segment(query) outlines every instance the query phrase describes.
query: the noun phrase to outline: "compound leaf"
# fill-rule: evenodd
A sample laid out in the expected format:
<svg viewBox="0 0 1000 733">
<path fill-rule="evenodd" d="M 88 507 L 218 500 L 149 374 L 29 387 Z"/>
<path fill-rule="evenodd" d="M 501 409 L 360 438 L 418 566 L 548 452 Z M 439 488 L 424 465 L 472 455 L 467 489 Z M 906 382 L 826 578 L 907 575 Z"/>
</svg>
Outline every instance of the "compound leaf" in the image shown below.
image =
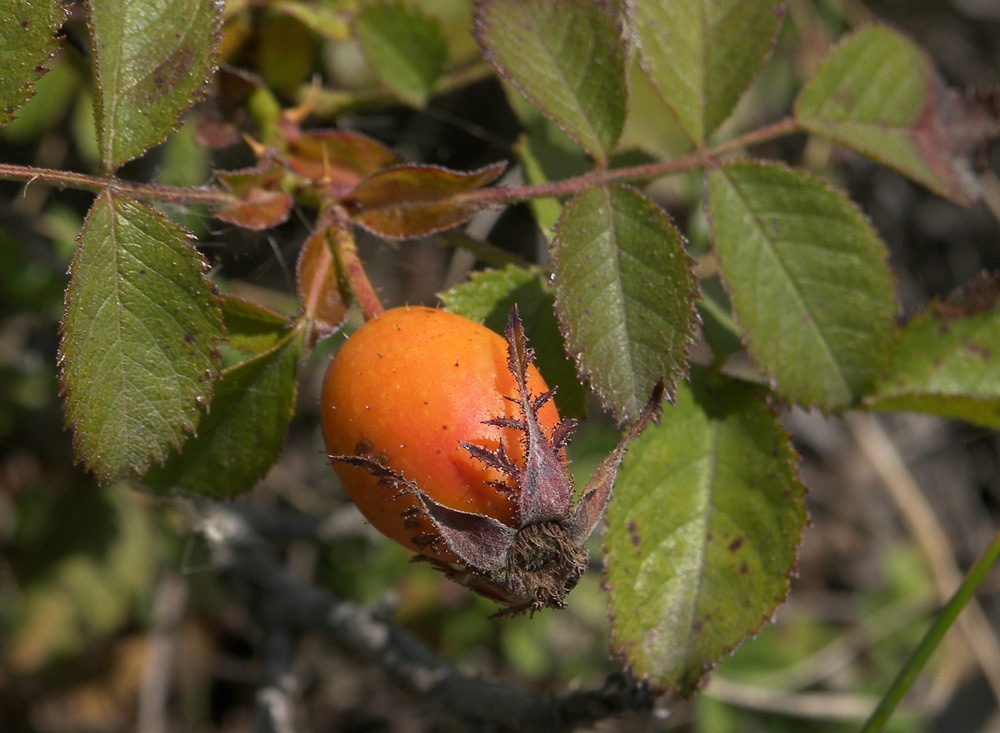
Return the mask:
<svg viewBox="0 0 1000 733">
<path fill-rule="evenodd" d="M 892 276 L 886 265 L 887 249 L 862 213 L 839 191 L 801 171 L 774 164 L 737 163 L 712 170 L 709 177 L 709 214 L 723 278 L 727 285 L 734 313 L 754 358 L 786 399 L 828 410 L 843 409 L 868 392 L 877 372 L 886 364 L 893 334 L 895 305 Z"/>
<path fill-rule="evenodd" d="M 188 244 L 188 233 L 159 213 L 137 202 L 105 193 L 97 198 L 88 215 L 70 271 L 60 351 L 61 376 L 67 423 L 73 427 L 77 457 L 104 482 L 128 470 L 142 474 L 152 461 L 162 461 L 170 447 L 179 446 L 200 421 L 201 407 L 208 404 L 221 357 L 217 348 L 224 336 L 218 298 L 212 283 L 205 278 L 206 260 Z"/>
<path fill-rule="evenodd" d="M 801 533 L 807 521 L 803 498 L 805 491 L 795 471 L 795 453 L 773 410 L 767 406 L 759 389 L 696 369 L 690 382 L 679 385 L 675 406 L 666 406 L 659 426 L 651 425 L 631 446 L 618 476 L 607 514 L 608 528 L 605 535 L 605 582 L 609 589 L 613 648 L 635 675 L 657 689 L 674 688 L 688 697 L 715 663 L 763 625 L 786 596 Z"/>
</svg>

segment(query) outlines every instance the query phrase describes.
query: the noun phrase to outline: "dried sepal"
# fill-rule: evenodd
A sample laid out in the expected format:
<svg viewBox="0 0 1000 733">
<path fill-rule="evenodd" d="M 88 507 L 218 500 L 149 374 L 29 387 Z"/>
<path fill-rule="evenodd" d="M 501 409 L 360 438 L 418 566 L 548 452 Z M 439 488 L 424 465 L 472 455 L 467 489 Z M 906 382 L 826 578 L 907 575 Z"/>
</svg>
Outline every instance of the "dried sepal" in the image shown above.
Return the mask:
<svg viewBox="0 0 1000 733">
<path fill-rule="evenodd" d="M 665 386 L 662 377 L 656 384 L 650 397 L 636 422 L 614 450 L 602 462 L 586 486 L 582 496 L 571 515 L 563 524 L 571 541 L 578 545 L 582 545 L 596 528 L 610 499 L 615 479 L 630 443 L 639 436 L 649 423 L 659 419 Z"/>
</svg>

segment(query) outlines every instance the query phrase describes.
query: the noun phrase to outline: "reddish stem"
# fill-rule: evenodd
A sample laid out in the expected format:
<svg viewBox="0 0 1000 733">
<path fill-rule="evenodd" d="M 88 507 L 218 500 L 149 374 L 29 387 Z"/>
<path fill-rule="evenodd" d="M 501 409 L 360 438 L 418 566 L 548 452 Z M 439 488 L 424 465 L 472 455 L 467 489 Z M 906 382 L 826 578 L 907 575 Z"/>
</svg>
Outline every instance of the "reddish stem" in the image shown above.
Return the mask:
<svg viewBox="0 0 1000 733">
<path fill-rule="evenodd" d="M 349 218 L 346 211 L 342 207 L 334 205 L 329 210 L 333 213 L 334 224 L 329 230 L 332 234 L 332 243 L 335 249 L 338 262 L 355 298 L 367 319 L 376 318 L 385 310 L 368 278 L 359 257 Z"/>
<path fill-rule="evenodd" d="M 180 204 L 220 205 L 232 201 L 232 195 L 220 188 L 195 188 L 166 186 L 157 184 L 129 182 L 115 178 L 109 178 L 68 171 L 0 163 L 0 179 L 25 181 L 29 184 L 37 180 L 59 188 L 74 188 L 98 193 L 107 190 L 139 199 L 149 199 Z"/>
<path fill-rule="evenodd" d="M 535 185 L 482 189 L 465 194 L 466 199 L 496 203 L 512 203 L 534 198 L 561 197 L 573 195 L 594 187 L 624 181 L 649 179 L 711 164 L 716 158 L 730 151 L 760 143 L 798 131 L 800 124 L 793 118 L 786 118 L 757 129 L 708 149 L 697 150 L 679 158 L 642 165 L 611 169 L 597 169 L 577 177 Z"/>
</svg>

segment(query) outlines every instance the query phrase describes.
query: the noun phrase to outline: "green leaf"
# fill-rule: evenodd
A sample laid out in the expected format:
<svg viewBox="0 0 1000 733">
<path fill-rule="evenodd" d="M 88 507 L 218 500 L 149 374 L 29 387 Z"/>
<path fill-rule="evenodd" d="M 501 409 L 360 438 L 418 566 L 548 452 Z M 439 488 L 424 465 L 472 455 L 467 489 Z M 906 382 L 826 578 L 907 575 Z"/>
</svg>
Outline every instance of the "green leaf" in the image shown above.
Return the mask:
<svg viewBox="0 0 1000 733">
<path fill-rule="evenodd" d="M 230 346 L 245 353 L 256 354 L 272 349 L 287 336 L 290 327 L 287 318 L 263 307 L 232 295 L 224 295 L 222 301 L 222 312 Z"/>
<path fill-rule="evenodd" d="M 728 287 L 736 319 L 747 338 L 749 349 L 764 372 L 776 381 L 782 396 L 791 401 L 832 411 L 848 407 L 869 390 L 876 373 L 885 365 L 893 334 L 895 305 L 892 276 L 886 265 L 887 249 L 862 213 L 841 192 L 805 173 L 775 164 L 738 163 L 712 170 L 709 177 L 709 214 L 723 278 Z"/>
<path fill-rule="evenodd" d="M 129 469 L 141 475 L 152 461 L 161 461 L 170 447 L 180 445 L 198 423 L 202 406 L 208 403 L 220 361 L 218 346 L 224 336 L 215 287 L 203 276 L 208 264 L 188 243 L 188 234 L 156 211 L 134 201 L 105 193 L 97 198 L 88 215 L 71 268 L 59 357 L 67 423 L 73 427 L 77 457 L 103 481 L 110 480 Z"/>
<path fill-rule="evenodd" d="M 101 162 L 108 173 L 159 143 L 178 126 L 179 117 L 202 94 L 215 68 L 214 52 L 221 23 L 223 4 L 216 0 L 89 0 L 88 5 L 92 36 L 92 50 L 95 61 L 96 116 Z"/>
<path fill-rule="evenodd" d="M 876 385 L 875 394 L 865 399 L 864 405 L 873 409 L 911 411 L 964 420 L 997 430 L 1000 426 L 1000 309 L 997 303 L 997 282 L 995 277 L 991 283 L 985 283 L 985 279 L 974 281 L 973 293 L 975 300 L 968 300 L 968 293 L 960 300 L 934 304 L 907 324 L 899 341 L 893 349 L 889 368 Z M 986 288 L 977 288 L 975 284 L 985 284 Z"/>
<path fill-rule="evenodd" d="M 964 189 L 943 136 L 938 82 L 930 59 L 914 44 L 897 32 L 883 26 L 871 26 L 849 35 L 836 46 L 801 92 L 795 107 L 796 119 L 807 129 L 857 151 L 891 167 L 940 194 L 962 202 L 970 201 L 969 192 Z"/>
<path fill-rule="evenodd" d="M 372 68 L 389 90 L 406 103 L 419 107 L 425 104 L 448 61 L 448 48 L 438 23 L 435 19 L 418 10 L 395 4 L 376 4 L 364 8 L 357 16 L 355 22 L 356 36 Z"/>
<path fill-rule="evenodd" d="M 293 17 L 312 30 L 326 37 L 336 41 L 347 41 L 350 37 L 350 27 L 347 12 L 344 8 L 342 3 L 321 3 L 308 5 L 299 0 L 272 0 L 270 7 Z"/>
<path fill-rule="evenodd" d="M 558 225 L 554 254 L 557 310 L 570 353 L 575 356 L 579 373 L 589 378 L 593 387 L 619 421 L 636 419 L 659 378 L 664 376 L 670 395 L 679 377 L 687 372 L 687 355 L 695 335 L 696 321 L 694 302 L 698 289 L 691 271 L 692 262 L 684 250 L 683 239 L 666 214 L 650 200 L 628 187 L 592 188 L 568 202 Z"/>
<path fill-rule="evenodd" d="M 629 29 L 638 47 L 640 61 L 654 87 L 673 110 L 688 136 L 699 146 L 728 117 L 772 49 L 783 14 L 783 3 L 778 0 L 644 0 L 629 3 Z"/>
<path fill-rule="evenodd" d="M 694 369 L 691 384 L 679 385 L 675 407 L 665 407 L 660 426 L 650 426 L 631 446 L 619 474 L 607 514 L 605 583 L 609 588 L 613 648 L 635 675 L 657 689 L 674 688 L 688 697 L 715 663 L 763 625 L 786 596 L 801 533 L 808 521 L 803 500 L 805 491 L 794 467 L 796 455 L 773 410 L 768 407 L 760 391 L 748 385 Z"/>
<path fill-rule="evenodd" d="M 352 220 L 376 234 L 393 239 L 417 238 L 457 226 L 490 204 L 463 196 L 494 181 L 504 171 L 505 163 L 496 163 L 478 170 L 466 173 L 429 165 L 401 165 L 377 172 L 362 180 L 344 201 L 352 215 Z"/>
<path fill-rule="evenodd" d="M 511 265 L 502 270 L 474 272 L 468 281 L 440 295 L 445 310 L 463 315 L 471 320 L 478 321 L 500 334 L 504 333 L 508 315 L 516 303 L 524 325 L 524 329 L 537 358 L 537 366 L 550 387 L 558 387 L 555 401 L 562 417 L 583 417 L 586 407 L 586 392 L 577 377 L 572 361 L 567 358 L 564 342 L 554 311 L 554 294 L 548 285 L 540 268 L 532 266 L 522 268 Z"/>
<path fill-rule="evenodd" d="M 296 370 L 303 348 L 302 331 L 297 331 L 274 348 L 225 370 L 217 385 L 210 412 L 202 419 L 197 436 L 190 437 L 178 454 L 174 454 L 162 468 L 154 467 L 143 479 L 144 483 L 162 493 L 183 493 L 218 499 L 235 497 L 250 490 L 267 472 L 277 459 L 293 413 L 297 393 Z"/>
<path fill-rule="evenodd" d="M 542 0 L 530 3 L 519 0 L 485 0 L 478 5 L 474 31 L 485 58 L 529 100 L 580 144 L 594 158 L 605 160 L 615 146 L 622 131 L 626 112 L 625 51 L 619 26 L 609 3 L 598 0 Z"/>
<path fill-rule="evenodd" d="M 69 7 L 61 5 L 57 0 L 5 0 L 0 6 L 0 69 L 4 69 L 0 76 L 0 126 L 13 119 L 15 111 L 23 105 L 33 94 L 32 85 L 48 71 L 43 65 L 57 51 L 58 45 L 55 35 L 68 15 Z"/>
</svg>

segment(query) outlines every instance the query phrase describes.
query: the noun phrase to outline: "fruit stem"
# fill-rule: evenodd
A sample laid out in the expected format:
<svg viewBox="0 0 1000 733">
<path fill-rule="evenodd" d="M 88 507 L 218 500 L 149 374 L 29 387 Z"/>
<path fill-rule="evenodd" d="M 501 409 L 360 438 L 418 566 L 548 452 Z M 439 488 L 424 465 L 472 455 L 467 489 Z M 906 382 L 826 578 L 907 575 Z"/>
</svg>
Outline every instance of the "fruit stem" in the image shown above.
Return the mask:
<svg viewBox="0 0 1000 733">
<path fill-rule="evenodd" d="M 341 206 L 333 205 L 328 210 L 332 215 L 334 221 L 330 231 L 332 235 L 332 242 L 342 271 L 356 300 L 367 320 L 378 317 L 384 309 L 366 273 L 359 257 L 349 218 L 346 211 Z"/>
</svg>

